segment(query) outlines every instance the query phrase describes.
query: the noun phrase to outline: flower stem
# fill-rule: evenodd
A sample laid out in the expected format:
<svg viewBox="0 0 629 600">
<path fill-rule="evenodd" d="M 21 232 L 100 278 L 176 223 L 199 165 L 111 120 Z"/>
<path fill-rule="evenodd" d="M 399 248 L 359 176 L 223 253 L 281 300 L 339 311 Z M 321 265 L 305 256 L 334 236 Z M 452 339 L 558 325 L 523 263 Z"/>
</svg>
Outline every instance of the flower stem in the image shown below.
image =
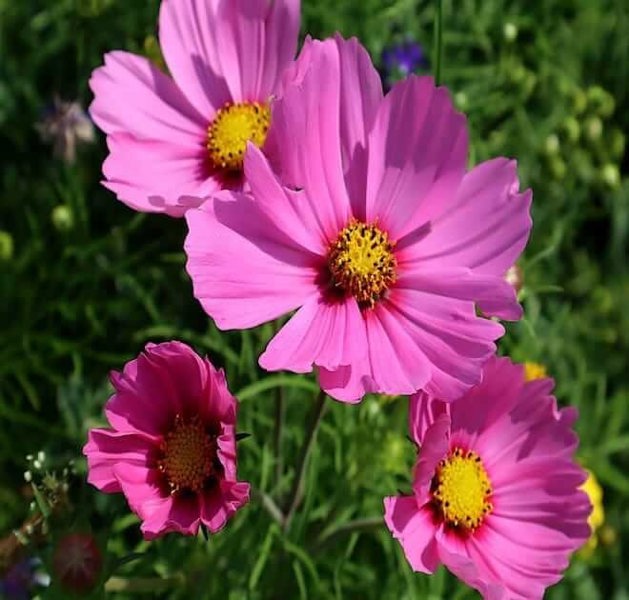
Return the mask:
<svg viewBox="0 0 629 600">
<path fill-rule="evenodd" d="M 282 439 L 283 435 L 285 411 L 284 390 L 281 385 L 276 389 L 274 419 L 275 423 L 274 430 L 274 444 L 275 466 L 275 481 L 276 489 L 280 484 L 283 472 Z M 274 321 L 274 334 L 277 334 L 281 328 L 281 321 Z"/>
<path fill-rule="evenodd" d="M 436 85 L 440 85 L 441 81 L 441 72 L 443 47 L 442 4 L 442 0 L 436 0 L 436 14 L 434 24 L 434 47 L 435 63 L 434 76 Z"/>
<path fill-rule="evenodd" d="M 314 445 L 318 429 L 321 422 L 326 404 L 325 403 L 327 397 L 324 391 L 320 391 L 311 418 L 304 442 L 298 459 L 295 478 L 284 511 L 285 514 L 283 526 L 284 531 L 287 531 L 295 512 L 299 505 L 303 497 L 304 487 L 304 482 L 309 456 Z"/>
<path fill-rule="evenodd" d="M 259 490 L 252 488 L 252 496 L 259 501 L 262 506 L 271 517 L 281 526 L 284 522 L 284 515 L 271 497 Z"/>
<path fill-rule="evenodd" d="M 104 587 L 106 592 L 110 593 L 117 592 L 149 593 L 152 594 L 157 592 L 171 590 L 180 587 L 185 584 L 185 577 L 181 574 L 176 574 L 168 578 L 154 577 L 142 577 L 126 578 L 115 576 L 110 577 L 106 582 Z"/>
<path fill-rule="evenodd" d="M 336 527 L 325 530 L 320 534 L 316 543 L 316 548 L 320 549 L 332 541 L 341 536 L 357 532 L 375 530 L 380 529 L 384 522 L 382 516 L 352 520 Z"/>
<path fill-rule="evenodd" d="M 284 391 L 281 386 L 276 389 L 275 406 L 275 418 L 274 441 L 275 467 L 275 485 L 279 487 L 283 472 L 282 441 L 284 425 L 284 415 L 285 411 L 284 402 Z"/>
</svg>

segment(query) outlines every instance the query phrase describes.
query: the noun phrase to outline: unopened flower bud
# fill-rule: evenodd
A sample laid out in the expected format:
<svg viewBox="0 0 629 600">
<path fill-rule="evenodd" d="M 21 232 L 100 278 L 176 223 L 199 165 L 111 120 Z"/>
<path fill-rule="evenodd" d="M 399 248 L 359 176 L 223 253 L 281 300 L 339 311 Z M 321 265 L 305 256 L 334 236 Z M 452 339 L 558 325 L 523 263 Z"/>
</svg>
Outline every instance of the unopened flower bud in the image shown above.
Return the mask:
<svg viewBox="0 0 629 600">
<path fill-rule="evenodd" d="M 51 217 L 54 225 L 57 230 L 63 232 L 70 231 L 74 225 L 74 216 L 70 207 L 63 204 L 57 206 L 53 209 Z"/>
<path fill-rule="evenodd" d="M 505 274 L 505 279 L 509 284 L 513 286 L 517 294 L 522 289 L 524 282 L 524 276 L 521 268 L 517 265 L 514 265 L 509 268 Z"/>
<path fill-rule="evenodd" d="M 603 131 L 603 124 L 600 118 L 594 116 L 588 118 L 585 123 L 585 131 L 588 138 L 592 141 L 596 141 L 600 139 L 602 135 Z"/>
<path fill-rule="evenodd" d="M 9 261 L 13 256 L 13 239 L 10 233 L 6 231 L 0 231 L 0 261 Z"/>
<path fill-rule="evenodd" d="M 593 86 L 587 89 L 587 97 L 588 103 L 597 114 L 604 118 L 609 117 L 613 112 L 615 108 L 615 101 L 612 95 L 600 86 Z"/>
<path fill-rule="evenodd" d="M 603 183 L 611 189 L 617 189 L 620 185 L 620 173 L 617 165 L 612 163 L 606 163 L 602 168 L 600 172 L 600 176 Z"/>
<path fill-rule="evenodd" d="M 581 133 L 581 129 L 578 121 L 574 117 L 570 116 L 563 121 L 562 125 L 562 129 L 565 134 L 568 141 L 572 143 L 576 143 L 579 139 Z"/>
<path fill-rule="evenodd" d="M 554 155 L 558 153 L 560 148 L 560 142 L 558 136 L 555 134 L 551 134 L 545 139 L 544 149 L 547 155 Z"/>
<path fill-rule="evenodd" d="M 518 29 L 515 24 L 511 22 L 506 22 L 503 27 L 503 33 L 504 37 L 507 42 L 514 42 L 517 37 L 518 33 Z"/>
<path fill-rule="evenodd" d="M 103 556 L 93 535 L 89 533 L 71 533 L 62 537 L 57 544 L 53 554 L 53 572 L 61 587 L 67 591 L 82 594 L 89 592 L 94 588 L 101 576 L 103 564 Z"/>
</svg>

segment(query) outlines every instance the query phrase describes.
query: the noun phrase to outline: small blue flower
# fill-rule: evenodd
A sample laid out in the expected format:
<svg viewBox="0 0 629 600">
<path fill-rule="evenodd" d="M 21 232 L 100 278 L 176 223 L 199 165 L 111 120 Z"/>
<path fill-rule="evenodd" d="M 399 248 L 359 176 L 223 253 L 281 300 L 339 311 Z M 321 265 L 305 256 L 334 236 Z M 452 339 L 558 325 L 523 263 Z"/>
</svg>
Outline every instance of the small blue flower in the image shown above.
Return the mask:
<svg viewBox="0 0 629 600">
<path fill-rule="evenodd" d="M 422 46 L 411 39 L 407 39 L 400 43 L 386 47 L 383 51 L 381 57 L 383 68 L 383 77 L 386 83 L 390 83 L 398 79 L 403 78 L 412 73 L 420 69 L 426 69 L 429 63 Z"/>
<path fill-rule="evenodd" d="M 0 580 L 0 598 L 8 600 L 28 600 L 32 597 L 31 593 L 36 586 L 47 586 L 50 582 L 49 576 L 40 572 L 41 562 L 38 558 L 24 558 L 12 565 L 6 572 Z"/>
</svg>

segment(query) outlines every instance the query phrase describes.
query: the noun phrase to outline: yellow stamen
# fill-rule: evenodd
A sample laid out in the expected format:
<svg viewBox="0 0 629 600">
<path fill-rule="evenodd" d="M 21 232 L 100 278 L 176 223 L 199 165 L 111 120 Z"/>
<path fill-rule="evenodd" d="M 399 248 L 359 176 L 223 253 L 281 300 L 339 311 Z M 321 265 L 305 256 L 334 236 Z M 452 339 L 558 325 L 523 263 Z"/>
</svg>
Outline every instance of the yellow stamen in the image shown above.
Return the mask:
<svg viewBox="0 0 629 600">
<path fill-rule="evenodd" d="M 214 119 L 208 128 L 207 139 L 207 148 L 213 165 L 217 168 L 229 171 L 238 171 L 242 169 L 247 142 L 250 141 L 260 148 L 265 142 L 270 123 L 271 113 L 269 103 L 245 102 L 235 104 L 228 103 L 218 110 Z"/>
<path fill-rule="evenodd" d="M 490 480 L 478 454 L 472 451 L 464 451 L 459 448 L 454 448 L 446 458 L 440 461 L 433 483 L 433 498 L 441 515 L 447 524 L 470 532 L 475 530 L 493 509 L 490 499 L 492 492 Z"/>
<path fill-rule="evenodd" d="M 181 415 L 177 415 L 174 426 L 164 437 L 161 447 L 162 454 L 157 463 L 160 471 L 165 475 L 171 494 L 186 490 L 196 492 L 202 489 L 209 477 L 213 474 L 217 448 L 215 436 L 210 435 L 198 416 L 188 420 L 183 419 Z"/>
<path fill-rule="evenodd" d="M 396 280 L 396 270 L 397 262 L 393 252 L 394 242 L 390 241 L 387 233 L 374 225 L 352 220 L 340 233 L 336 241 L 331 244 L 328 255 L 328 266 L 334 286 L 354 296 L 362 308 L 372 308 Z"/>
</svg>

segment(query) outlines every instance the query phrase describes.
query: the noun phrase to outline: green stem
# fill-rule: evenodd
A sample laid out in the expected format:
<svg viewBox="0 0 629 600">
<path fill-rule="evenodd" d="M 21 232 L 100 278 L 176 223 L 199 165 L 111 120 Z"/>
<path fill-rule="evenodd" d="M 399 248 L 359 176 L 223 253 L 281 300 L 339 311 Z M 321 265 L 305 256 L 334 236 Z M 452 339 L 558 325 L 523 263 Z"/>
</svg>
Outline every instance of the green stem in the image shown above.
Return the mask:
<svg viewBox="0 0 629 600">
<path fill-rule="evenodd" d="M 275 423 L 274 432 L 275 477 L 275 487 L 279 487 L 282 478 L 283 470 L 282 439 L 283 435 L 285 411 L 284 390 L 280 385 L 276 390 L 275 401 L 274 419 Z M 281 329 L 281 323 L 277 320 L 274 324 L 275 334 Z"/>
<path fill-rule="evenodd" d="M 434 23 L 434 45 L 435 65 L 434 76 L 436 85 L 440 85 L 441 81 L 442 58 L 443 48 L 443 31 L 442 20 L 443 22 L 442 0 L 436 0 L 436 15 Z"/>
<path fill-rule="evenodd" d="M 185 577 L 182 575 L 176 575 L 168 578 L 152 577 L 142 577 L 126 578 L 115 576 L 110 577 L 105 584 L 105 591 L 109 593 L 116 592 L 127 592 L 153 594 L 157 592 L 170 590 L 181 587 L 185 582 Z"/>
<path fill-rule="evenodd" d="M 274 442 L 275 464 L 275 485 L 279 486 L 282 478 L 283 470 L 282 440 L 283 436 L 285 408 L 284 401 L 284 390 L 281 386 L 276 389 L 275 406 L 275 419 Z"/>
<path fill-rule="evenodd" d="M 259 501 L 262 506 L 267 512 L 279 525 L 283 525 L 284 521 L 284 516 L 282 512 L 270 496 L 261 491 L 252 488 L 252 495 L 254 499 Z"/>
<path fill-rule="evenodd" d="M 357 532 L 375 530 L 380 529 L 383 524 L 383 518 L 381 517 L 375 517 L 352 520 L 337 527 L 325 530 L 321 533 L 317 541 L 316 547 L 319 549 L 341 536 Z"/>
<path fill-rule="evenodd" d="M 304 442 L 298 459 L 295 478 L 284 511 L 285 515 L 283 527 L 284 531 L 287 531 L 294 515 L 303 497 L 305 475 L 309 457 L 315 442 L 317 432 L 321 422 L 326 404 L 325 403 L 327 397 L 324 391 L 320 391 L 311 418 Z"/>
</svg>

